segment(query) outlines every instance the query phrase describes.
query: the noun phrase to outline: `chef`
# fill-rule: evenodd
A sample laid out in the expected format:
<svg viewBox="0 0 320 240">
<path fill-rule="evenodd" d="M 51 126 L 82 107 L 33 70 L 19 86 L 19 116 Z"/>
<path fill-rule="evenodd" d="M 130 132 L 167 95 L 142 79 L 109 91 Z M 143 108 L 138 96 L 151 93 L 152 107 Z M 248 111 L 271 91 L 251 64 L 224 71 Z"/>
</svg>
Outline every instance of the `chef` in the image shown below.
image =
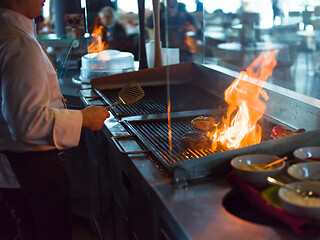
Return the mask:
<svg viewBox="0 0 320 240">
<path fill-rule="evenodd" d="M 46 240 L 53 239 L 57 240 L 72 239 L 72 226 L 69 176 L 66 167 L 66 160 L 63 156 L 63 150 L 77 146 L 79 142 L 81 130 L 83 127 L 93 131 L 99 130 L 110 113 L 105 109 L 100 107 L 89 107 L 82 110 L 72 110 L 66 109 L 64 99 L 60 91 L 56 72 L 50 60 L 35 36 L 35 27 L 33 19 L 41 15 L 45 0 L 0 0 L 0 150 L 0 204 L 5 204 L 12 214 L 17 226 L 19 239 Z"/>
</svg>

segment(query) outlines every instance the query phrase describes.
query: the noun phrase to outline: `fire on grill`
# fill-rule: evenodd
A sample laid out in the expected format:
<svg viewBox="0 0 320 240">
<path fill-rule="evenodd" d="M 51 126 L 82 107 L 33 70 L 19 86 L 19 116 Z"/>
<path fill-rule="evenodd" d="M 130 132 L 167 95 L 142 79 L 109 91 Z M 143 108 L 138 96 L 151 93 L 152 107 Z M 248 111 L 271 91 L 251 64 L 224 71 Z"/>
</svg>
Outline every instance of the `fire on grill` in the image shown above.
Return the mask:
<svg viewBox="0 0 320 240">
<path fill-rule="evenodd" d="M 208 129 L 207 136 L 210 140 L 211 144 L 210 148 L 214 151 L 221 145 L 220 149 L 226 149 L 228 150 L 255 144 L 260 143 L 261 139 L 261 128 L 258 122 L 262 117 L 265 111 L 266 107 L 265 103 L 260 98 L 261 95 L 264 100 L 268 100 L 268 96 L 263 89 L 263 85 L 255 85 L 244 80 L 248 78 L 253 78 L 258 79 L 263 82 L 271 75 L 276 63 L 275 55 L 276 51 L 270 51 L 265 56 L 261 53 L 259 57 L 247 68 L 246 72 L 241 72 L 239 77 L 229 86 L 225 92 L 225 100 L 229 106 L 226 115 L 222 120 L 221 124 L 215 124 L 215 121 L 209 118 L 201 120 L 203 123 L 213 121 Z M 205 144 L 208 142 L 194 134 L 195 137 Z M 192 120 L 196 121 L 197 119 Z"/>
<path fill-rule="evenodd" d="M 120 106 L 112 110 L 113 115 L 117 117 L 129 134 L 128 139 L 134 135 L 137 142 L 150 152 L 152 158 L 176 183 L 183 182 L 189 179 L 201 178 L 230 170 L 230 160 L 239 155 L 251 153 L 273 154 L 279 156 L 290 155 L 294 149 L 307 145 L 320 145 L 320 132 L 317 128 L 317 122 L 312 117 L 318 112 L 318 107 L 309 104 L 277 91 L 269 86 L 265 87 L 264 82 L 271 74 L 275 64 L 274 57 L 275 52 L 270 52 L 266 55 L 261 55 L 246 73 L 229 72 L 225 69 L 218 67 L 209 68 L 195 63 L 184 63 L 110 76 L 96 78 L 91 81 L 92 86 L 108 105 L 113 102 L 119 89 L 128 81 L 137 81 L 145 91 L 145 97 L 138 102 L 130 106 Z M 272 129 L 276 126 L 280 125 L 293 132 L 302 126 L 309 131 L 276 139 L 271 138 Z M 214 119 L 214 126 L 206 130 L 198 130 L 192 126 L 191 121 L 201 116 Z M 197 145 L 188 148 L 183 141 L 183 136 L 198 138 L 200 142 L 204 142 L 205 147 Z M 125 136 L 114 136 L 115 141 L 120 145 Z M 244 101 L 236 100 L 239 95 L 245 98 L 248 105 L 244 108 Z M 306 121 L 301 115 L 298 110 L 306 112 Z M 282 114 L 290 111 L 293 107 L 297 108 L 289 115 Z M 223 93 L 230 93 L 225 102 Z M 239 116 L 244 118 L 240 125 Z M 240 109 L 247 115 L 243 117 Z M 239 136 L 243 137 L 239 140 L 235 139 Z M 264 68 L 257 68 L 257 66 L 264 66 Z M 233 133 L 228 132 L 235 129 Z"/>
</svg>

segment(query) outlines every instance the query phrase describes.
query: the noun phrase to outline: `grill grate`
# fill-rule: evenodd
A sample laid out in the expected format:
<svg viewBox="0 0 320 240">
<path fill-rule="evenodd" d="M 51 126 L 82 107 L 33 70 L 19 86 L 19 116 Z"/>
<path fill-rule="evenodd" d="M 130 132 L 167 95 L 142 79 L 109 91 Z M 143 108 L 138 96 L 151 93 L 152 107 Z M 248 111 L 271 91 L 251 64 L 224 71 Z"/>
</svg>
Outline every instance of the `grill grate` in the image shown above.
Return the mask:
<svg viewBox="0 0 320 240">
<path fill-rule="evenodd" d="M 126 126 L 135 134 L 136 134 L 140 141 L 154 154 L 161 165 L 161 164 L 165 167 L 170 166 L 176 162 L 181 162 L 209 155 L 215 153 L 208 149 L 201 150 L 189 148 L 180 140 L 182 136 L 189 131 L 195 131 L 195 129 L 189 124 L 193 117 L 187 117 L 183 118 L 171 119 L 172 145 L 171 143 L 172 149 L 170 152 L 169 136 L 168 132 L 169 128 L 167 119 L 158 120 L 136 121 L 125 121 Z M 269 121 L 262 119 L 258 122 L 262 128 L 262 141 L 271 140 L 270 136 L 272 128 L 276 125 Z M 214 117 L 217 121 L 219 117 L 215 116 Z"/>
<path fill-rule="evenodd" d="M 225 105 L 224 101 L 221 100 L 221 98 L 214 96 L 206 91 L 192 84 L 180 84 L 176 85 L 171 85 L 170 90 L 171 108 L 171 112 L 190 111 L 192 110 L 217 108 L 221 105 Z M 123 105 L 118 105 L 116 108 L 117 113 L 125 117 L 141 115 L 147 115 L 163 113 L 167 112 L 168 105 L 167 90 L 167 86 L 154 86 L 150 87 L 143 87 L 145 95 L 142 99 L 135 103 L 129 106 Z M 118 95 L 119 89 L 114 89 L 112 90 L 98 90 L 99 95 L 109 104 L 118 100 Z"/>
</svg>

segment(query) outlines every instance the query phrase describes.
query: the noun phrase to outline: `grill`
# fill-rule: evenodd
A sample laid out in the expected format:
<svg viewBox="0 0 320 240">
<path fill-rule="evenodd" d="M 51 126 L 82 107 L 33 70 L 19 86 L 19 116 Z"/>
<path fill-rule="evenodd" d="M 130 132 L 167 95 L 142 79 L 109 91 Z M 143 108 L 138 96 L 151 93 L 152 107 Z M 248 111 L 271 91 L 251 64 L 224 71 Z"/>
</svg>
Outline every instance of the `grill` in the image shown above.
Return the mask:
<svg viewBox="0 0 320 240">
<path fill-rule="evenodd" d="M 320 145 L 320 130 L 313 130 L 318 128 L 318 122 L 315 118 L 319 117 L 319 108 L 313 105 L 309 106 L 305 101 L 301 101 L 265 88 L 271 99 L 267 102 L 269 108 L 259 123 L 262 128 L 262 143 L 233 150 L 214 152 L 208 149 L 193 149 L 184 145 L 180 138 L 187 132 L 194 130 L 189 122 L 195 117 L 200 115 L 213 116 L 217 123 L 226 111 L 226 104 L 223 99 L 224 90 L 231 84 L 235 77 L 225 72 L 209 69 L 193 63 L 187 63 L 145 70 L 93 79 L 91 83 L 96 92 L 108 105 L 117 100 L 117 95 L 121 87 L 127 82 L 133 80 L 138 82 L 143 88 L 146 94 L 139 102 L 129 106 L 121 105 L 112 110 L 114 114 L 129 133 L 128 138 L 133 136 L 145 149 L 149 151 L 159 166 L 172 178 L 174 183 L 184 183 L 188 180 L 201 178 L 230 171 L 229 161 L 235 156 L 252 153 L 266 153 L 281 156 L 292 153 L 294 149 L 307 145 Z M 293 130 L 300 128 L 302 123 L 306 129 L 310 127 L 312 131 L 275 140 L 270 138 L 272 128 L 276 125 L 281 125 Z M 287 112 L 293 105 L 297 111 L 297 115 L 293 114 L 284 121 L 287 117 L 283 113 Z M 170 96 L 171 115 L 170 126 L 168 122 L 168 96 Z M 126 137 L 115 137 L 118 146 Z M 299 108 L 310 115 L 301 118 Z M 171 142 L 169 138 L 169 130 L 171 130 Z M 167 86 L 169 78 L 170 85 L 169 89 Z M 274 107 L 275 103 L 279 105 Z"/>
<path fill-rule="evenodd" d="M 191 84 L 176 84 L 170 86 L 170 99 L 172 107 L 171 110 L 173 112 L 177 112 L 190 111 L 202 109 L 206 109 L 219 108 L 219 106 L 226 106 L 226 104 L 219 98 L 213 95 L 202 89 Z M 140 115 L 147 115 L 163 113 L 167 113 L 168 109 L 167 86 L 147 86 L 149 87 L 144 87 L 145 95 L 141 100 L 134 104 L 129 106 L 124 105 L 117 107 L 116 113 L 124 117 Z M 104 90 L 98 91 L 99 95 L 104 99 L 107 104 L 110 104 L 118 99 L 117 95 L 120 89 L 114 89 L 112 90 Z"/>
<path fill-rule="evenodd" d="M 143 142 L 148 146 L 148 149 L 151 149 L 153 153 L 158 159 L 161 162 L 165 165 L 171 166 L 173 163 L 177 163 L 186 161 L 191 159 L 198 158 L 212 154 L 217 153 L 207 148 L 201 149 L 187 147 L 181 140 L 182 136 L 189 131 L 196 131 L 190 124 L 191 119 L 193 118 L 187 117 L 185 118 L 181 118 L 173 119 L 170 122 L 171 135 L 172 139 L 170 145 L 169 136 L 169 130 L 168 119 L 144 121 L 131 121 L 125 122 L 129 129 Z M 269 133 L 274 125 L 269 122 L 265 122 L 263 129 L 263 140 L 270 140 Z M 221 115 L 215 115 L 214 118 L 221 117 Z"/>
</svg>

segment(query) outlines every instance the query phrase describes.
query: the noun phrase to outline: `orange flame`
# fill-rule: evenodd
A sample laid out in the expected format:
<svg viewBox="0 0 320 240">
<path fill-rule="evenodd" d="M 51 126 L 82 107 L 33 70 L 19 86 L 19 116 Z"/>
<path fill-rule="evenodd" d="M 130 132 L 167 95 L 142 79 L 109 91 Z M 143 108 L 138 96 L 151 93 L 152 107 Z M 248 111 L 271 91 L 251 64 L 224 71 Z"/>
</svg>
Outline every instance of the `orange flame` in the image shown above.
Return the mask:
<svg viewBox="0 0 320 240">
<path fill-rule="evenodd" d="M 108 48 L 108 44 L 103 42 L 102 39 L 103 26 L 96 24 L 94 27 L 94 28 L 91 35 L 92 37 L 92 41 L 89 46 L 89 53 L 98 53 Z"/>
<path fill-rule="evenodd" d="M 196 54 L 200 54 L 201 52 L 201 46 L 198 44 L 196 39 L 192 37 L 187 35 L 184 43 L 186 45 L 186 49 L 188 49 L 191 53 Z"/>
<path fill-rule="evenodd" d="M 276 50 L 273 51 L 269 51 L 265 57 L 262 52 L 257 59 L 246 69 L 246 72 L 242 71 L 239 76 L 225 91 L 225 100 L 229 105 L 227 113 L 223 118 L 221 123 L 217 124 L 215 130 L 208 133 L 208 135 L 213 141 L 211 148 L 214 150 L 217 148 L 218 144 L 226 149 L 234 149 L 254 144 L 260 143 L 261 139 L 261 128 L 257 123 L 259 119 L 261 119 L 266 109 L 266 104 L 260 99 L 260 95 L 266 102 L 268 99 L 268 94 L 262 89 L 264 84 L 268 77 L 272 75 L 272 72 L 277 63 L 275 57 Z M 252 80 L 256 80 L 255 84 Z"/>
<path fill-rule="evenodd" d="M 201 48 L 202 48 L 200 44 L 198 43 L 196 38 L 188 34 L 196 31 L 196 29 L 191 23 L 187 22 L 186 21 L 185 28 L 184 26 L 183 30 L 179 30 L 178 32 L 183 31 L 185 35 L 185 39 L 183 43 L 180 47 L 180 48 L 188 51 L 191 53 L 196 54 L 200 54 L 202 50 Z"/>
</svg>

